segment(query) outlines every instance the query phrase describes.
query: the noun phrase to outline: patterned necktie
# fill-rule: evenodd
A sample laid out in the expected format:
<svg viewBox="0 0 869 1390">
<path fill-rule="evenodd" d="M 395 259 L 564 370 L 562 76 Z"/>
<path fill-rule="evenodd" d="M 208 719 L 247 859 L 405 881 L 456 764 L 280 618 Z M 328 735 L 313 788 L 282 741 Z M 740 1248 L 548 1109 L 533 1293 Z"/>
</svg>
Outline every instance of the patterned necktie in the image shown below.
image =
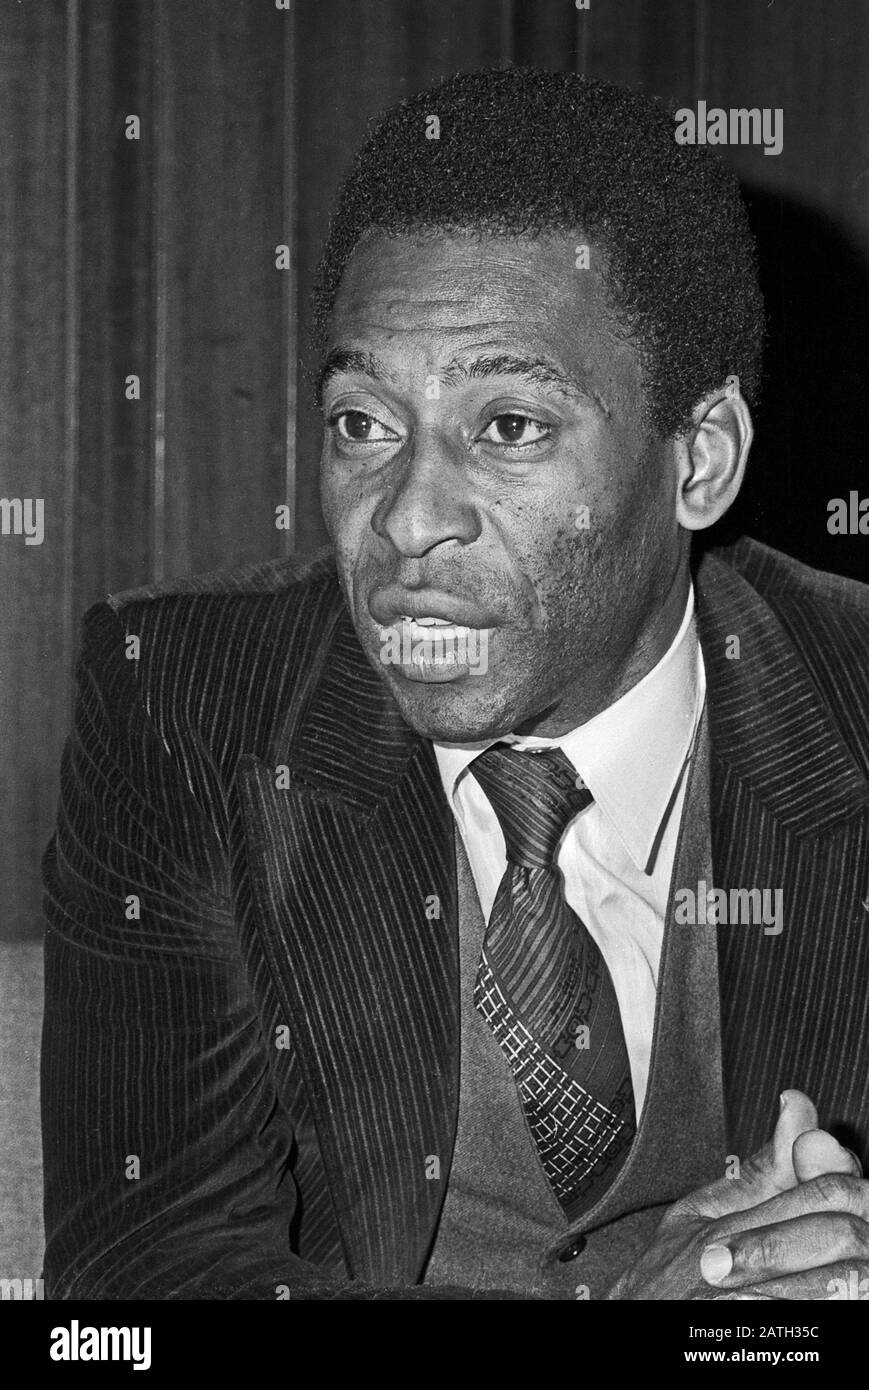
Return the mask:
<svg viewBox="0 0 869 1390">
<path fill-rule="evenodd" d="M 594 799 L 560 749 L 530 754 L 496 743 L 473 761 L 471 768 L 496 813 L 506 841 L 507 867 L 499 886 L 486 931 L 474 995 L 475 1005 L 491 1028 L 512 1069 L 546 1176 L 570 1221 L 590 1208 L 613 1181 L 626 1157 L 637 1129 L 628 1055 L 615 991 L 607 966 L 587 928 L 566 902 L 556 856 L 566 826 Z"/>
</svg>

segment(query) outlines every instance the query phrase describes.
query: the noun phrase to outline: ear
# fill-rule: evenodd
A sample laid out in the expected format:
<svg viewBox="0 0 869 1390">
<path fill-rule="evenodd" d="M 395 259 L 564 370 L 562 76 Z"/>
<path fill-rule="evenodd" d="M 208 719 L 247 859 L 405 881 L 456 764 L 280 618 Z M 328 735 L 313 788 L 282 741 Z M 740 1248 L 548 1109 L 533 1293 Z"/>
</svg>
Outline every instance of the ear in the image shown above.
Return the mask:
<svg viewBox="0 0 869 1390">
<path fill-rule="evenodd" d="M 748 406 L 741 394 L 738 378 L 729 375 L 726 385 L 709 394 L 695 408 L 690 429 L 673 440 L 678 478 L 676 519 L 683 528 L 692 531 L 708 528 L 721 518 L 733 503 L 741 487 L 753 434 L 753 426 Z"/>
</svg>

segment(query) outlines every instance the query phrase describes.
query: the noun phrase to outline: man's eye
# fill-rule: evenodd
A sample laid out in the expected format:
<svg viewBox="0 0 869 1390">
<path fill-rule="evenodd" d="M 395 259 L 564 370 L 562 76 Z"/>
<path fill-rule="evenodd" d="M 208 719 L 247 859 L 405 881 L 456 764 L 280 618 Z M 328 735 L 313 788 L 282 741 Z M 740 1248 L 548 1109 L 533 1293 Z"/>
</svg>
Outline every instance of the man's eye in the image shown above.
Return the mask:
<svg viewBox="0 0 869 1390">
<path fill-rule="evenodd" d="M 521 414 L 508 413 L 495 417 L 480 438 L 492 443 L 520 446 L 538 443 L 546 439 L 551 432 L 550 427 L 543 422 Z"/>
<path fill-rule="evenodd" d="M 333 423 L 340 438 L 353 442 L 384 442 L 396 438 L 395 434 L 373 416 L 358 410 L 343 411 L 336 416 Z"/>
</svg>

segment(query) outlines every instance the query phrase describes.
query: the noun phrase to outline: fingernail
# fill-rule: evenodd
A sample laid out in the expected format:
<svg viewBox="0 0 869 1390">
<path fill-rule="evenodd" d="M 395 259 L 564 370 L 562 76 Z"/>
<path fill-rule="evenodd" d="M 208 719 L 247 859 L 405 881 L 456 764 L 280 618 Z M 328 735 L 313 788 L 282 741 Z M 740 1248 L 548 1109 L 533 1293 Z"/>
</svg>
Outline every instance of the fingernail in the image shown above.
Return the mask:
<svg viewBox="0 0 869 1390">
<path fill-rule="evenodd" d="M 701 1256 L 700 1266 L 702 1276 L 709 1284 L 719 1284 L 731 1271 L 733 1264 L 733 1258 L 730 1249 L 723 1245 L 712 1245 L 705 1248 Z"/>
<path fill-rule="evenodd" d="M 787 1092 L 782 1092 L 779 1097 L 780 1113 L 783 1111 L 788 1103 Z"/>
</svg>

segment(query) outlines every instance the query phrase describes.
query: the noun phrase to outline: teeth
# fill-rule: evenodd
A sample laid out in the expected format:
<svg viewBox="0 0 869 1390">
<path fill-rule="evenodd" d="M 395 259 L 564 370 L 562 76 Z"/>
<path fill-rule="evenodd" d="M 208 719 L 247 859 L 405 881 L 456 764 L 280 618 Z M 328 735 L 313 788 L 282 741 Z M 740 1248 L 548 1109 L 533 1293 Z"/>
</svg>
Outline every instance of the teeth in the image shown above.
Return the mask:
<svg viewBox="0 0 869 1390">
<path fill-rule="evenodd" d="M 487 671 L 487 644 L 488 632 L 484 629 L 478 630 L 429 616 L 415 619 L 405 615 L 396 619 L 390 627 L 380 627 L 381 644 L 380 660 L 383 665 L 395 664 L 407 667 L 411 665 L 419 669 L 424 680 L 426 672 L 470 669 L 474 673 Z"/>
<path fill-rule="evenodd" d="M 471 631 L 468 627 L 450 624 L 423 624 L 411 623 L 409 629 L 412 640 L 420 640 L 434 644 L 457 639 L 466 639 Z"/>
<path fill-rule="evenodd" d="M 474 629 L 434 617 L 413 618 L 405 614 L 396 620 L 392 628 L 380 628 L 381 641 L 385 641 L 398 630 L 404 630 L 411 642 L 420 644 L 427 643 L 432 645 L 460 641 L 468 641 Z"/>
</svg>

